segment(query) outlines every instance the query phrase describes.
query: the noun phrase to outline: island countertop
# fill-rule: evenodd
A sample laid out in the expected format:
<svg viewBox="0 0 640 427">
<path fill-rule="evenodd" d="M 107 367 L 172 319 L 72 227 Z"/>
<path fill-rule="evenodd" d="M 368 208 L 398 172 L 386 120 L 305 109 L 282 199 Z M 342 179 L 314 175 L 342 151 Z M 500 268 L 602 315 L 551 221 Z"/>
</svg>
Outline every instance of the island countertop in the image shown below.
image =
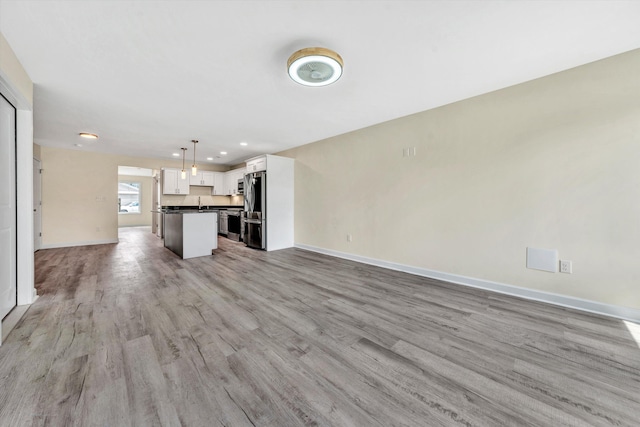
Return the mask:
<svg viewBox="0 0 640 427">
<path fill-rule="evenodd" d="M 201 206 L 195 205 L 192 206 L 188 205 L 183 206 L 162 206 L 161 211 L 170 211 L 193 210 L 204 210 L 208 211 L 217 210 L 221 210 L 238 209 L 243 210 L 245 205 L 205 205 Z"/>
</svg>

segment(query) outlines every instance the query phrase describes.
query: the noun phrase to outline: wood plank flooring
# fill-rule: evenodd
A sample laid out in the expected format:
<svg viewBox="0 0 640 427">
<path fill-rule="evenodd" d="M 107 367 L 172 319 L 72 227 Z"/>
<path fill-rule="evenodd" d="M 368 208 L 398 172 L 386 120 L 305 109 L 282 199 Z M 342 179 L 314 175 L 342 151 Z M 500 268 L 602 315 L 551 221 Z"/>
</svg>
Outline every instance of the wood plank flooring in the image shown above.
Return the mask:
<svg viewBox="0 0 640 427">
<path fill-rule="evenodd" d="M 0 348 L 0 426 L 425 426 L 584 426 L 640 426 L 640 350 L 628 327 L 640 335 L 639 325 L 414 276 L 295 249 L 265 253 L 222 238 L 214 256 L 183 261 L 166 249 L 148 228 L 122 228 L 119 244 L 43 250 L 36 253 L 36 281 L 40 296 Z"/>
</svg>

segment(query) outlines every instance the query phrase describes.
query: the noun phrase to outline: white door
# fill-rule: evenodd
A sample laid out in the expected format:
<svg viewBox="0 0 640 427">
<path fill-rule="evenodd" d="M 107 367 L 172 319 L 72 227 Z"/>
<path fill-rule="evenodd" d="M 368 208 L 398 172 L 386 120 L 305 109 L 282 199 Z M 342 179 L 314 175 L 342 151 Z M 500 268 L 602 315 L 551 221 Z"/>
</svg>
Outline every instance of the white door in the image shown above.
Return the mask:
<svg viewBox="0 0 640 427">
<path fill-rule="evenodd" d="M 41 162 L 37 159 L 33 159 L 33 208 L 34 230 L 34 251 L 40 250 L 41 245 L 41 175 Z"/>
<path fill-rule="evenodd" d="M 15 168 L 16 120 L 16 110 L 5 98 L 0 95 L 0 319 L 4 318 L 16 304 L 17 300 L 16 263 L 16 177 Z"/>
</svg>

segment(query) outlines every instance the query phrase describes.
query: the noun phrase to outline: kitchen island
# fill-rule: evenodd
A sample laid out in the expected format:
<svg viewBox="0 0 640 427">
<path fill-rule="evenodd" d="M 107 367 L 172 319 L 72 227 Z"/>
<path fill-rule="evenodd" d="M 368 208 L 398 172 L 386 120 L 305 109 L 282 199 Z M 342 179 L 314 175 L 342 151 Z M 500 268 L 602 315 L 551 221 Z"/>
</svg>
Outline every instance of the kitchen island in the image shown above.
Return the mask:
<svg viewBox="0 0 640 427">
<path fill-rule="evenodd" d="M 197 211 L 177 210 L 177 211 L 164 211 L 164 246 L 172 251 L 184 259 L 212 255 L 212 250 L 217 249 L 217 244 L 218 216 L 217 212 L 207 211 Z"/>
</svg>

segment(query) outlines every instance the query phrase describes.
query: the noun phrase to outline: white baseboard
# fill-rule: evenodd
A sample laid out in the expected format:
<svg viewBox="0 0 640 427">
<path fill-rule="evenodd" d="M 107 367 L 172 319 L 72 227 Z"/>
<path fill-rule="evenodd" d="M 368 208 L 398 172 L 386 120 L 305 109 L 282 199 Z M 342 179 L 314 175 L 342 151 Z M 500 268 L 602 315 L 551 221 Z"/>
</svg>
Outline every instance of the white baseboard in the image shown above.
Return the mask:
<svg viewBox="0 0 640 427">
<path fill-rule="evenodd" d="M 110 244 L 117 243 L 120 241 L 116 238 L 117 239 L 108 239 L 89 241 L 71 242 L 63 243 L 45 244 L 41 245 L 41 249 L 63 248 L 66 247 L 87 246 L 91 245 Z"/>
<path fill-rule="evenodd" d="M 301 244 L 296 244 L 295 247 L 306 250 L 358 262 L 425 277 L 437 279 L 457 284 L 486 290 L 574 309 L 640 323 L 640 310 L 631 308 L 607 304 L 564 295 L 541 291 L 469 277 L 420 268 L 382 260 Z"/>
</svg>

